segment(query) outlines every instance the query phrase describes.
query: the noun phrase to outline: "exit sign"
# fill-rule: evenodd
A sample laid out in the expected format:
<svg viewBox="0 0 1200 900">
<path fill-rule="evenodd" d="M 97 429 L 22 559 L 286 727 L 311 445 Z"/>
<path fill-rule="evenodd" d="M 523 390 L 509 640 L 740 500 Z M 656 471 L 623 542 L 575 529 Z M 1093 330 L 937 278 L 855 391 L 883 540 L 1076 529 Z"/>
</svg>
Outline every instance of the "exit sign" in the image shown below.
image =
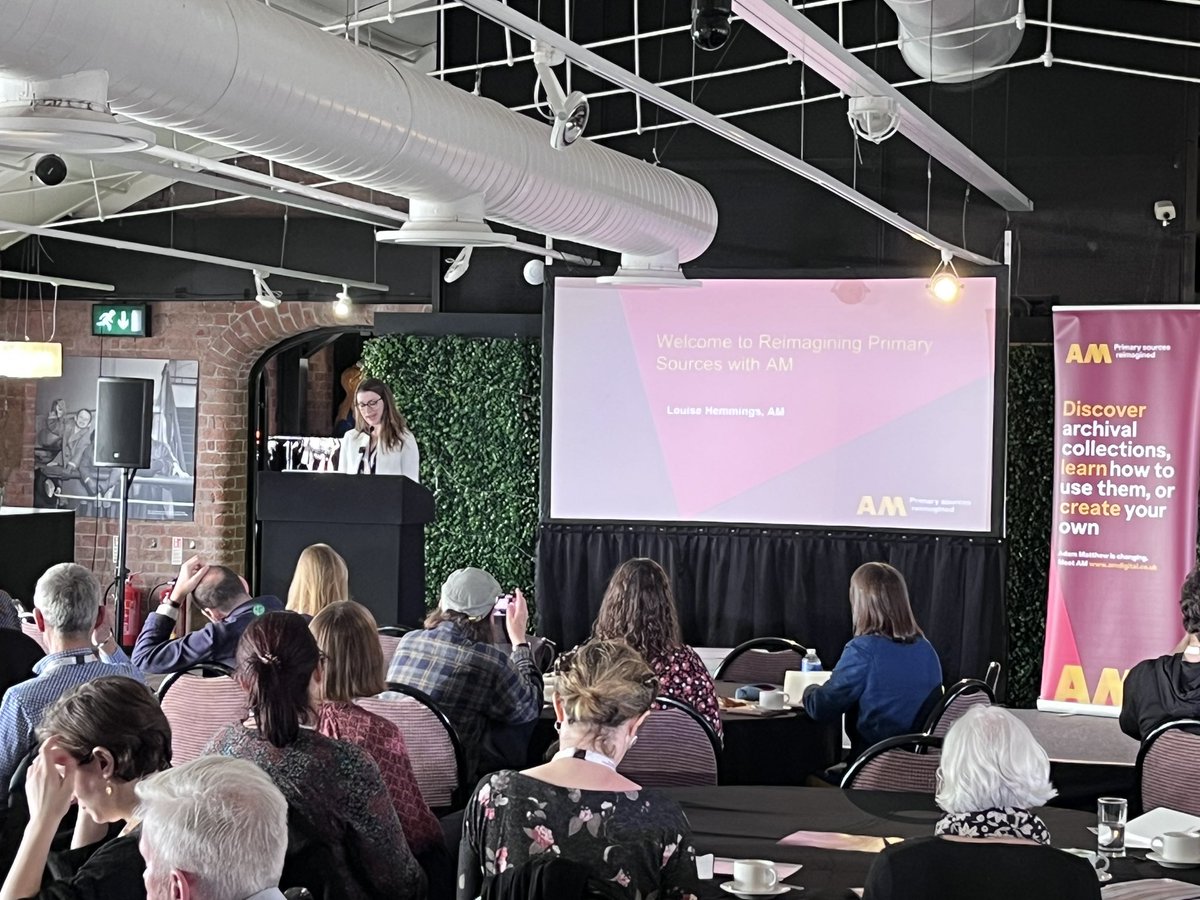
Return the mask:
<svg viewBox="0 0 1200 900">
<path fill-rule="evenodd" d="M 92 316 L 92 334 L 98 336 L 145 337 L 150 335 L 150 318 L 148 304 L 106 304 L 98 303 L 93 305 Z"/>
</svg>

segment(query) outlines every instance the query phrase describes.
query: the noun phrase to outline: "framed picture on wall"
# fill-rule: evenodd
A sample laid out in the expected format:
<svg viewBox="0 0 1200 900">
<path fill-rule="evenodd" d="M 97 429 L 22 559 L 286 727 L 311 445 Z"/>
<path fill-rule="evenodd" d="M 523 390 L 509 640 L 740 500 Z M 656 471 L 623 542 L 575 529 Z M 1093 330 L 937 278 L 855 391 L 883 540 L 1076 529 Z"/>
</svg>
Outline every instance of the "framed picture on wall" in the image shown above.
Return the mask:
<svg viewBox="0 0 1200 900">
<path fill-rule="evenodd" d="M 34 453 L 34 506 L 44 508 L 71 508 L 79 515 L 117 518 L 119 509 L 121 470 L 94 466 L 96 384 L 100 375 L 153 379 L 154 395 L 150 469 L 137 470 L 130 493 L 129 518 L 171 521 L 193 520 L 198 386 L 198 362 L 194 360 L 134 359 L 102 359 L 94 357 L 69 357 L 63 360 L 63 376 L 38 383 Z"/>
</svg>

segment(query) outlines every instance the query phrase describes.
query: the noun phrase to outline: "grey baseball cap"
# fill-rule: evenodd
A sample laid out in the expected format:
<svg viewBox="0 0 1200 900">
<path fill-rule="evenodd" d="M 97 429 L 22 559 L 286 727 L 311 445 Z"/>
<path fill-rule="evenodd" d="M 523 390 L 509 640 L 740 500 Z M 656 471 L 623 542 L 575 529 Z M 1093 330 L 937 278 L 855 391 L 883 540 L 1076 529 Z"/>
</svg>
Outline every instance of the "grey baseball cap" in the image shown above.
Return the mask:
<svg viewBox="0 0 1200 900">
<path fill-rule="evenodd" d="M 473 619 L 483 618 L 491 612 L 501 591 L 500 583 L 490 574 L 480 568 L 468 567 L 454 571 L 442 585 L 440 593 L 440 607 L 445 611 L 459 612 Z"/>
</svg>

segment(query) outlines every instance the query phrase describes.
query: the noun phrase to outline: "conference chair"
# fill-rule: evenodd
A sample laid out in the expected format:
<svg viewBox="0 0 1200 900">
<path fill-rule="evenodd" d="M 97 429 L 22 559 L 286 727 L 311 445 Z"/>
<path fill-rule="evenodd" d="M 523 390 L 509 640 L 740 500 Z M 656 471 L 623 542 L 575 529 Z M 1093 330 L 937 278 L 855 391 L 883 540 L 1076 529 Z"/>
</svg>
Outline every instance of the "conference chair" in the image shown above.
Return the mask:
<svg viewBox="0 0 1200 900">
<path fill-rule="evenodd" d="M 842 789 L 853 789 L 921 793 L 932 795 L 936 792 L 936 774 L 940 761 L 942 738 L 926 734 L 912 734 L 893 737 L 877 743 L 866 750 L 849 766 L 841 782 Z"/>
<path fill-rule="evenodd" d="M 1002 664 L 994 660 L 989 663 L 983 680 L 991 690 L 994 696 L 998 696 L 998 687 L 999 681 L 1002 671 Z"/>
<path fill-rule="evenodd" d="M 711 726 L 690 706 L 672 698 L 660 696 L 638 732 L 638 739 L 628 751 L 618 767 L 620 773 L 645 787 L 714 786 L 718 784 L 721 747 L 720 740 Z"/>
<path fill-rule="evenodd" d="M 988 706 L 994 704 L 995 700 L 993 692 L 986 682 L 978 679 L 964 678 L 949 688 L 925 721 L 923 733 L 941 738 L 945 736 L 951 726 L 969 710 L 975 706 Z"/>
<path fill-rule="evenodd" d="M 1193 815 L 1200 815 L 1200 796 L 1196 791 L 1196 761 L 1200 756 L 1200 719 L 1182 719 L 1165 723 L 1151 731 L 1142 742 L 1136 761 L 1134 794 L 1137 815 L 1162 806 Z"/>
<path fill-rule="evenodd" d="M 378 637 L 384 660 L 384 667 L 385 675 L 395 654 L 396 649 L 402 636 L 412 629 L 402 626 L 380 626 L 378 630 Z"/>
<path fill-rule="evenodd" d="M 773 637 L 750 639 L 731 650 L 717 668 L 714 680 L 746 684 L 759 683 L 783 684 L 785 672 L 792 670 L 800 670 L 807 649 L 791 639 Z"/>
<path fill-rule="evenodd" d="M 170 675 L 160 686 L 157 695 L 161 707 L 171 727 L 172 737 L 172 764 L 178 766 L 199 757 L 210 740 L 227 726 L 244 721 L 249 714 L 246 692 L 232 679 L 233 670 L 221 664 L 203 663 Z"/>
<path fill-rule="evenodd" d="M 452 811 L 465 805 L 467 791 L 465 753 L 456 730 L 446 715 L 427 694 L 410 686 L 389 682 L 385 694 L 373 697 L 359 698 L 356 702 L 359 706 L 397 725 L 401 730 L 420 790 L 425 801 L 435 813 Z"/>
</svg>

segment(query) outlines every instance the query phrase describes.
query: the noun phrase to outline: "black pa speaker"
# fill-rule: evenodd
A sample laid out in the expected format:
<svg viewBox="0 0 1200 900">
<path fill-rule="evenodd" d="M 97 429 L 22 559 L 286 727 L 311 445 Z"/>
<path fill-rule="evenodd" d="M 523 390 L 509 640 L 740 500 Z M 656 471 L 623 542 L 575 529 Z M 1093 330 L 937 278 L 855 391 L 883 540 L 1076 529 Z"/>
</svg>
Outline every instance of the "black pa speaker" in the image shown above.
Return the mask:
<svg viewBox="0 0 1200 900">
<path fill-rule="evenodd" d="M 97 386 L 97 409 L 94 450 L 95 466 L 145 469 L 150 467 L 154 381 L 148 379 L 100 376 Z"/>
</svg>

